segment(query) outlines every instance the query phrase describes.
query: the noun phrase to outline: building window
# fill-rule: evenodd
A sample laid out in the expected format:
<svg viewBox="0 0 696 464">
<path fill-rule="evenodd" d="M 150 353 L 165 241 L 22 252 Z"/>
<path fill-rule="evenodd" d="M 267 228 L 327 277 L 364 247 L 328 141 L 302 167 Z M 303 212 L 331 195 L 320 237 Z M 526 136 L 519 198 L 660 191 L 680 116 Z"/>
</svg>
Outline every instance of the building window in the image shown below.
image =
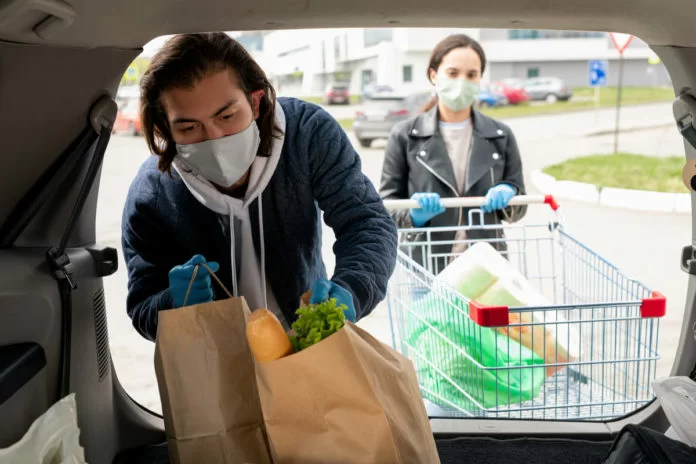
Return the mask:
<svg viewBox="0 0 696 464">
<path fill-rule="evenodd" d="M 527 68 L 527 78 L 532 78 L 539 77 L 540 75 L 540 71 L 538 67 L 533 67 L 535 68 Z"/>
<path fill-rule="evenodd" d="M 322 72 L 326 72 L 326 52 L 327 46 L 326 41 L 322 41 L 321 44 L 321 68 Z"/>
<path fill-rule="evenodd" d="M 263 33 L 259 32 L 247 32 L 235 37 L 235 40 L 241 44 L 249 53 L 254 52 L 263 51 L 264 39 Z"/>
<path fill-rule="evenodd" d="M 368 29 L 363 30 L 364 47 L 370 47 L 386 41 L 387 42 L 392 40 L 393 34 L 392 29 Z"/>
<path fill-rule="evenodd" d="M 361 88 L 364 88 L 363 89 L 374 82 L 374 74 L 373 70 L 370 69 L 366 69 L 361 71 Z"/>
<path fill-rule="evenodd" d="M 413 73 L 412 65 L 404 65 L 402 69 L 403 83 L 408 83 L 412 82 L 413 78 L 412 72 Z"/>
<path fill-rule="evenodd" d="M 532 30 L 512 29 L 508 31 L 508 40 L 541 39 L 573 39 L 602 38 L 607 34 L 600 32 L 567 31 L 543 30 Z"/>
<path fill-rule="evenodd" d="M 340 37 L 335 35 L 334 40 L 334 59 L 336 62 L 340 61 Z"/>
</svg>

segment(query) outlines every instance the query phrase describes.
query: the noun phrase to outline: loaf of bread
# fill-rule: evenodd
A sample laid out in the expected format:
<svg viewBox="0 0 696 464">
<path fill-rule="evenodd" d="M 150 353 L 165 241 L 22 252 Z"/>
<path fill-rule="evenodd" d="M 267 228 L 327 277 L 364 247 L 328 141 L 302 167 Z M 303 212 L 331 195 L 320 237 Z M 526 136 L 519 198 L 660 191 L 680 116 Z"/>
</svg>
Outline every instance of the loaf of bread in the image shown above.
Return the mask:
<svg viewBox="0 0 696 464">
<path fill-rule="evenodd" d="M 251 313 L 248 319 L 246 329 L 246 334 L 249 346 L 257 362 L 266 362 L 276 360 L 293 353 L 293 349 L 291 343 L 280 322 L 274 314 L 267 309 L 257 309 Z"/>
</svg>

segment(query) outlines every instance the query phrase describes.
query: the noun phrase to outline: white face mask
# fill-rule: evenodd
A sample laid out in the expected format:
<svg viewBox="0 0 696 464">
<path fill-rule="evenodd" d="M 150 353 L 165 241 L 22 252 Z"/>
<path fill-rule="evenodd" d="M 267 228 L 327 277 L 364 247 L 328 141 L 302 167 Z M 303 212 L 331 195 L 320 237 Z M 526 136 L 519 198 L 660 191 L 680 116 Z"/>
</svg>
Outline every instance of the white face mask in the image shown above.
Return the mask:
<svg viewBox="0 0 696 464">
<path fill-rule="evenodd" d="M 191 166 L 199 171 L 201 175 L 211 182 L 222 187 L 228 187 L 233 185 L 241 179 L 251 166 L 256 156 L 260 142 L 260 134 L 256 122 L 252 120 L 251 124 L 244 130 L 235 134 L 194 144 L 176 145 L 177 153 Z"/>
</svg>

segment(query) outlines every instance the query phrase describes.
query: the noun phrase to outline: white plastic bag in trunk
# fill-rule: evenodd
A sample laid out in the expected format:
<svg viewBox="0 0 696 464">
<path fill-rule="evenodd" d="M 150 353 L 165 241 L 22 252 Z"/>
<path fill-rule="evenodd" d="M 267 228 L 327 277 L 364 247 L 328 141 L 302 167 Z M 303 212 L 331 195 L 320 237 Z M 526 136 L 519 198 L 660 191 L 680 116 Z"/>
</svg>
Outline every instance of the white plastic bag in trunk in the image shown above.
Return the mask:
<svg viewBox="0 0 696 464">
<path fill-rule="evenodd" d="M 22 439 L 8 448 L 0 449 L 0 462 L 4 464 L 19 464 L 36 463 L 59 464 L 85 464 L 84 450 L 79 443 L 79 430 L 77 422 L 75 395 L 71 394 L 56 403 L 40 417 L 36 419 Z"/>
<path fill-rule="evenodd" d="M 696 382 L 685 376 L 678 376 L 676 377 L 662 378 L 654 381 L 653 386 L 656 395 L 671 425 L 670 429 L 678 435 L 676 439 L 696 448 Z M 668 436 L 675 437 L 670 432 Z"/>
</svg>

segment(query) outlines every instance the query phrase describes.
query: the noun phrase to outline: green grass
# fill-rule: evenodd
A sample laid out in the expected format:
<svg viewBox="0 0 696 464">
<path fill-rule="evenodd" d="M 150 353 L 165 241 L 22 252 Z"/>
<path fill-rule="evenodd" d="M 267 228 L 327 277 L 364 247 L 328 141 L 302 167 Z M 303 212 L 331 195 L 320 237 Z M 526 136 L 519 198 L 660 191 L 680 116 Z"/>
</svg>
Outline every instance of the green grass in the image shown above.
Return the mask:
<svg viewBox="0 0 696 464">
<path fill-rule="evenodd" d="M 484 109 L 484 113 L 495 118 L 505 118 L 558 113 L 595 108 L 596 104 L 594 100 L 595 89 L 582 87 L 573 89 L 573 98 L 567 102 L 559 102 L 552 104 L 541 103 L 514 105 L 504 107 Z M 623 87 L 622 92 L 622 105 L 627 105 L 669 101 L 674 99 L 673 89 L 665 87 Z M 616 106 L 617 88 L 613 87 L 600 88 L 600 107 L 611 107 Z M 593 100 L 584 100 L 589 98 Z"/>
<path fill-rule="evenodd" d="M 354 120 L 351 118 L 344 118 L 340 119 L 337 119 L 337 120 L 341 126 L 344 130 L 344 131 L 348 131 L 352 129 Z"/>
<path fill-rule="evenodd" d="M 594 155 L 572 159 L 546 168 L 543 171 L 559 180 L 567 180 L 592 184 L 601 189 L 607 187 L 675 193 L 686 193 L 687 190 L 682 181 L 682 171 L 685 161 L 684 156 L 677 156 L 661 158 L 625 153 L 621 153 L 614 155 Z"/>
<path fill-rule="evenodd" d="M 318 104 L 323 104 L 323 97 L 316 96 L 314 97 L 303 97 L 302 100 L 309 101 L 307 102 Z M 360 96 L 356 95 L 351 95 L 350 98 L 350 102 L 351 104 L 355 104 L 359 103 Z"/>
</svg>

